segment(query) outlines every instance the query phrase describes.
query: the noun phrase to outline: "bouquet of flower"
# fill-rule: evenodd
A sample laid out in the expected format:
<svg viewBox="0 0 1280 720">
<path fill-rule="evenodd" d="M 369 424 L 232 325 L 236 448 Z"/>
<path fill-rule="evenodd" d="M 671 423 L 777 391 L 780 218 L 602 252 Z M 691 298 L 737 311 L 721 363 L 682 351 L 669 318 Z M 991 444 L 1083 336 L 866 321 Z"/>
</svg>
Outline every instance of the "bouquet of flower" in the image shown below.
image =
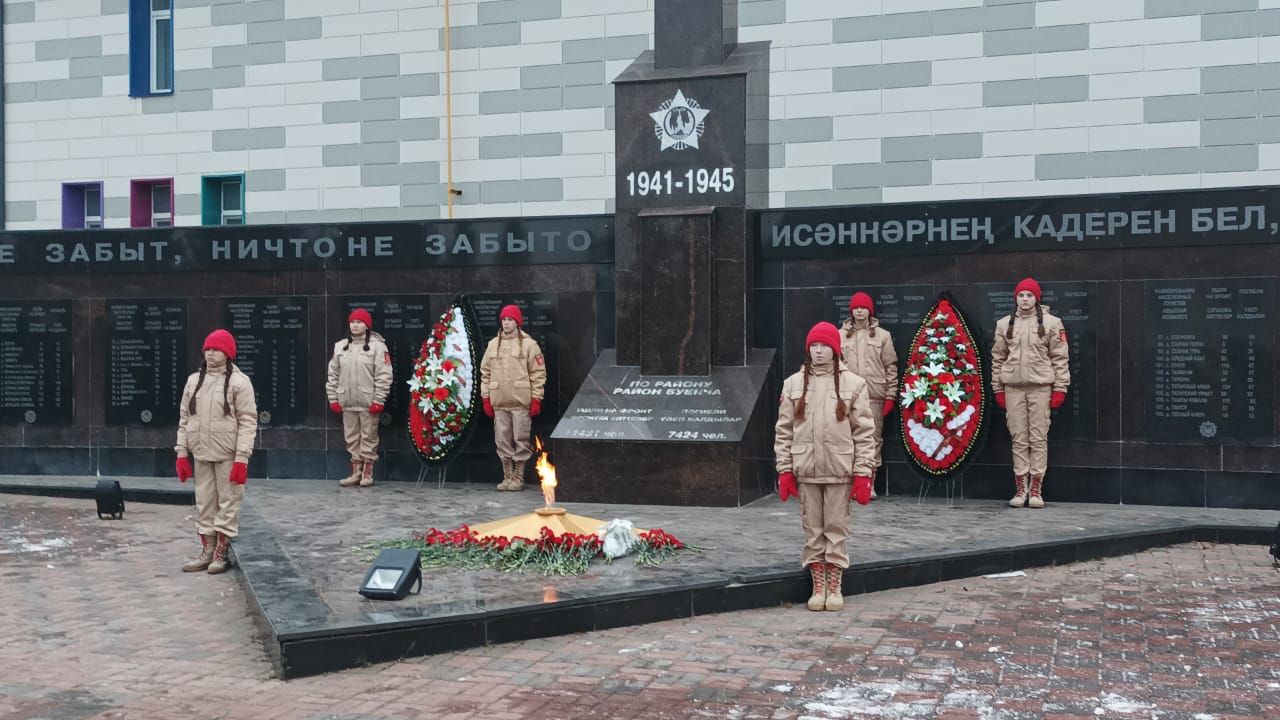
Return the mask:
<svg viewBox="0 0 1280 720">
<path fill-rule="evenodd" d="M 410 539 L 381 543 L 376 547 L 402 547 L 419 550 L 423 567 L 450 567 L 466 569 L 486 568 L 504 571 L 534 570 L 544 575 L 575 575 L 585 573 L 592 559 L 603 554 L 602 540 L 595 534 L 556 533 L 547 527 L 542 528 L 538 538 L 491 536 L 481 537 L 477 531 L 464 524 L 452 530 L 444 531 L 434 528 L 412 535 Z M 640 544 L 635 561 L 637 565 L 654 566 L 686 547 L 680 540 L 658 528 L 639 533 Z"/>
<path fill-rule="evenodd" d="M 907 456 L 917 468 L 932 478 L 945 477 L 957 472 L 976 446 L 984 420 L 984 397 L 980 354 L 966 321 L 953 301 L 944 294 L 925 316 L 912 341 L 909 358 L 904 370 L 900 397 L 902 434 Z"/>
<path fill-rule="evenodd" d="M 479 392 L 476 324 L 464 299 L 460 297 L 444 312 L 422 344 L 411 375 L 407 382 L 410 388 L 409 433 L 417 452 L 427 463 L 445 463 L 464 446 L 477 412 Z"/>
</svg>

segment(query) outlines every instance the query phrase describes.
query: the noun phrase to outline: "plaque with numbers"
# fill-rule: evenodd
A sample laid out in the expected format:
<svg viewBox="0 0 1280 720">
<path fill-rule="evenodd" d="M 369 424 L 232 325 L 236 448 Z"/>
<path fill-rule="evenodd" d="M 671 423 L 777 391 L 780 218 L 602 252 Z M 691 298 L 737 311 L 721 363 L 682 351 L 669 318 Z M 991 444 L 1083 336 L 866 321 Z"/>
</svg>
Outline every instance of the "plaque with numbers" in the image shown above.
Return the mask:
<svg viewBox="0 0 1280 720">
<path fill-rule="evenodd" d="M 106 421 L 108 425 L 172 425 L 177 423 L 181 396 L 190 367 L 187 358 L 187 306 L 185 300 L 150 300 L 142 302 L 107 302 L 107 384 Z"/>
<path fill-rule="evenodd" d="M 873 297 L 875 317 L 892 338 L 899 361 L 899 373 L 909 352 L 909 346 L 916 329 L 936 300 L 937 292 L 933 286 L 927 285 L 908 286 L 863 287 L 828 287 L 831 311 L 827 319 L 840 328 L 849 316 L 848 303 L 853 293 L 862 290 Z"/>
<path fill-rule="evenodd" d="M 1275 281 L 1271 279 L 1219 279 L 1187 281 L 1152 281 L 1145 283 L 1145 311 L 1144 366 L 1148 373 L 1145 428 L 1148 439 L 1165 442 L 1271 442 L 1274 435 L 1272 371 L 1274 366 L 1275 320 L 1272 315 L 1275 299 Z"/>
<path fill-rule="evenodd" d="M 393 361 L 393 382 L 380 423 L 384 424 L 406 421 L 409 392 L 407 381 L 410 377 L 421 344 L 426 338 L 433 320 L 428 317 L 429 297 L 425 295 L 405 295 L 368 298 L 349 298 L 345 305 L 344 319 L 355 308 L 364 308 L 372 314 L 376 331 L 384 338 Z M 326 349 L 333 348 L 331 342 Z"/>
<path fill-rule="evenodd" d="M 71 301 L 2 301 L 0 305 L 0 423 L 17 424 L 65 425 L 72 423 Z"/>
<path fill-rule="evenodd" d="M 284 426 L 305 424 L 306 419 L 308 387 L 306 357 L 307 323 L 307 301 L 305 297 L 229 298 L 225 308 L 227 326 L 236 338 L 238 355 L 236 363 L 252 380 L 256 394 L 260 426 Z"/>
<path fill-rule="evenodd" d="M 1065 404 L 1052 413 L 1049 437 L 1053 440 L 1089 440 L 1097 437 L 1097 316 L 1092 299 L 1097 293 L 1097 282 L 1043 282 L 1041 303 L 1062 321 L 1068 337 L 1071 382 Z M 1015 307 L 1013 288 L 1007 283 L 978 285 L 981 300 L 986 304 L 984 330 L 992 334 L 998 320 L 1012 313 Z M 989 336 L 983 339 L 989 346 L 993 339 Z"/>
</svg>

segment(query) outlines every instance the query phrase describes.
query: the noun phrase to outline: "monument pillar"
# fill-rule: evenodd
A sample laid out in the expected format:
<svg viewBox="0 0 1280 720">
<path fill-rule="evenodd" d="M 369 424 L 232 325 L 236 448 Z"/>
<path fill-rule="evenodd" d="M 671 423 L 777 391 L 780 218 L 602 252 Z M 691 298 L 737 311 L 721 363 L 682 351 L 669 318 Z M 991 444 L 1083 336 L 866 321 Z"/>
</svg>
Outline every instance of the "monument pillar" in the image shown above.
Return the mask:
<svg viewBox="0 0 1280 720">
<path fill-rule="evenodd" d="M 737 0 L 657 0 L 655 7 L 655 50 L 647 51 L 615 79 L 616 351 L 604 351 L 552 436 L 562 478 L 561 493 L 567 500 L 722 505 L 746 503 L 772 489 L 771 432 L 772 406 L 765 402 L 774 352 L 753 348 L 751 308 L 753 264 L 748 211 L 767 205 L 769 42 L 737 43 Z"/>
</svg>

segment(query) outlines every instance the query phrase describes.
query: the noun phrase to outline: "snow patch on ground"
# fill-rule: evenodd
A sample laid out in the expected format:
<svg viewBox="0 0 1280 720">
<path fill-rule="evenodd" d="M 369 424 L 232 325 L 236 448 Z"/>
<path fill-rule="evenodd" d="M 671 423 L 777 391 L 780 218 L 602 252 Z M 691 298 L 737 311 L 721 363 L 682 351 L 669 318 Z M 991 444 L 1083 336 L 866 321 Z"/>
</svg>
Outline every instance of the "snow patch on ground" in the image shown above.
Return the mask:
<svg viewBox="0 0 1280 720">
<path fill-rule="evenodd" d="M 1102 706 L 1094 709 L 1094 714 L 1101 716 L 1111 713 L 1122 713 L 1126 714 L 1139 713 L 1154 709 L 1154 705 L 1128 699 L 1114 693 L 1105 693 L 1099 697 Z"/>
<path fill-rule="evenodd" d="M 68 539 L 59 537 L 51 538 L 33 542 L 24 536 L 7 534 L 1 538 L 0 555 L 28 553 L 46 553 L 70 547 L 71 543 Z"/>
</svg>

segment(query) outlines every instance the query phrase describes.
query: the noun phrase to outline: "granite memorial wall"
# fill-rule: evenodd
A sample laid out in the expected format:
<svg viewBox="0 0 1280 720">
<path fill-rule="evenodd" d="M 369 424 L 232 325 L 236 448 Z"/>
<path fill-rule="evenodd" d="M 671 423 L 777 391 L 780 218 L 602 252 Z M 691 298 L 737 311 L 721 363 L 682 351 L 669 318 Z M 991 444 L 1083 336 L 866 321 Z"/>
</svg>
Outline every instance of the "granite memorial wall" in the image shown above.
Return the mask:
<svg viewBox="0 0 1280 720">
<path fill-rule="evenodd" d="M 517 302 L 548 357 L 547 408 L 534 425 L 536 434 L 549 439 L 603 350 L 615 347 L 613 218 L 595 217 L 416 223 L 0 233 L 0 458 L 6 473 L 170 474 L 177 401 L 184 378 L 199 363 L 201 338 L 213 327 L 231 328 L 240 342 L 240 364 L 254 379 L 262 415 L 254 477 L 340 477 L 345 460 L 339 420 L 327 412 L 323 389 L 327 360 L 352 307 L 369 308 L 393 352 L 397 378 L 384 420 L 382 477 L 413 481 L 419 465 L 405 436 L 406 377 L 425 330 L 458 291 L 471 296 L 486 335 L 495 331 L 498 307 Z M 921 315 L 941 290 L 951 291 L 985 340 L 1011 305 L 1011 288 L 1022 276 L 1035 276 L 1070 334 L 1073 382 L 1067 405 L 1054 413 L 1046 498 L 1056 500 L 1280 508 L 1276 343 L 1280 262 L 1280 190 L 1261 188 L 1102 196 L 797 209 L 751 212 L 754 290 L 747 311 L 755 348 L 776 349 L 775 378 L 798 368 L 804 330 L 819 318 L 840 322 L 855 288 L 869 291 L 902 356 Z M 878 487 L 892 495 L 951 492 L 965 497 L 1004 498 L 1010 487 L 1008 435 L 998 410 L 976 465 L 950 488 L 922 485 L 906 466 L 892 430 Z M 751 411 L 695 409 L 697 424 L 648 428 L 678 442 L 720 431 Z M 449 479 L 492 479 L 492 434 L 482 427 Z M 609 429 L 586 416 L 563 430 L 580 437 Z"/>
<path fill-rule="evenodd" d="M 891 331 L 901 359 L 905 356 L 917 323 L 940 291 L 950 291 L 989 346 L 997 319 L 1011 311 L 1013 285 L 1031 275 L 1043 286 L 1043 302 L 1062 318 L 1070 336 L 1072 384 L 1066 405 L 1053 413 L 1045 499 L 1173 505 L 1280 508 L 1280 413 L 1276 405 L 1277 278 L 1280 274 L 1280 190 L 1269 188 L 1240 189 L 766 211 L 756 217 L 755 344 L 776 348 L 787 373 L 800 365 L 804 332 L 815 319 L 844 320 L 850 293 L 859 288 L 874 296 L 881 324 Z M 984 449 L 973 466 L 952 487 L 923 485 L 905 464 L 899 434 L 891 431 L 877 487 L 892 494 L 1002 498 L 1012 494 L 1009 438 L 1002 411 L 995 409 Z"/>
<path fill-rule="evenodd" d="M 5 473 L 135 475 L 171 475 L 179 400 L 186 377 L 200 364 L 202 339 L 217 326 L 230 329 L 238 341 L 238 364 L 255 382 L 261 431 L 250 469 L 254 477 L 337 478 L 348 472 L 340 419 L 328 412 L 323 386 L 333 344 L 346 335 L 346 317 L 355 306 L 369 309 L 392 351 L 396 374 L 381 435 L 386 460 L 379 465 L 379 479 L 416 479 L 419 463 L 406 434 L 409 371 L 428 328 L 458 292 L 470 296 L 485 335 L 496 333 L 498 308 L 510 302 L 523 307 L 527 329 L 542 345 L 550 366 L 544 413 L 534 431 L 546 438 L 601 347 L 613 345 L 613 218 L 592 216 L 311 226 L 263 226 L 0 233 L 0 465 Z M 451 468 L 451 479 L 486 478 L 499 467 L 492 453 L 492 432 L 478 431 L 464 461 Z"/>
</svg>

